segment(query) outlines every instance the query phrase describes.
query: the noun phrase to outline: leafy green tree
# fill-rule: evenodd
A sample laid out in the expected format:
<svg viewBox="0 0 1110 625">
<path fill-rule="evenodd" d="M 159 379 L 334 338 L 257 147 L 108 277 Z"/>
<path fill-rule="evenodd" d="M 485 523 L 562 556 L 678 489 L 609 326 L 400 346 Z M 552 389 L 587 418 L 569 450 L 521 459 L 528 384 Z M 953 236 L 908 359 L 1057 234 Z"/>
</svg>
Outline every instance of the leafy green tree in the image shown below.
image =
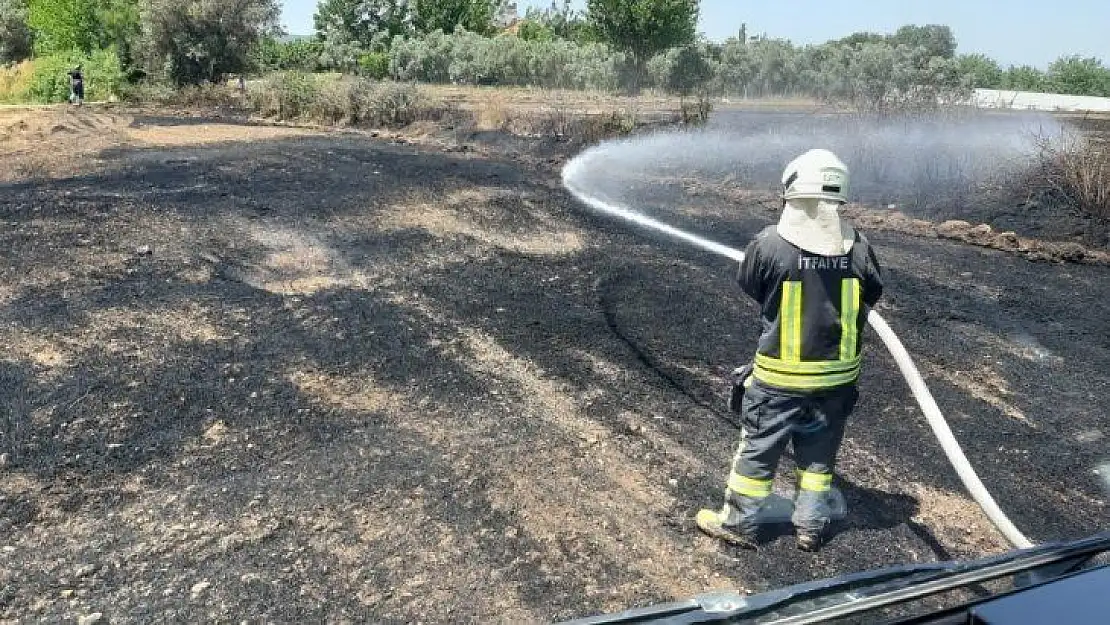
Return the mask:
<svg viewBox="0 0 1110 625">
<path fill-rule="evenodd" d="M 70 92 L 70 80 L 66 73 L 77 65 L 82 66 L 85 81 L 86 97 L 89 101 L 105 100 L 112 96 L 118 96 L 124 77 L 121 71 L 119 57 L 113 49 L 95 51 L 90 55 L 75 51 L 35 57 L 33 77 L 25 96 L 30 101 L 45 103 L 65 102 Z"/>
<path fill-rule="evenodd" d="M 376 34 L 370 46 L 365 46 L 360 42 L 350 38 L 344 31 L 332 31 L 321 42 L 320 66 L 325 69 L 351 73 L 358 70 L 358 58 L 369 50 L 384 50 L 387 46 L 384 32 Z"/>
<path fill-rule="evenodd" d="M 525 21 L 539 24 L 553 33 L 554 37 L 583 43 L 591 40 L 589 30 L 585 18 L 579 13 L 571 8 L 571 0 L 563 0 L 559 2 L 552 0 L 550 7 L 542 10 L 531 7 L 526 11 Z"/>
<path fill-rule="evenodd" d="M 1003 82 L 1003 71 L 997 62 L 984 54 L 965 54 L 957 57 L 957 70 L 961 76 L 965 77 L 972 88 L 995 89 L 1000 88 Z"/>
<path fill-rule="evenodd" d="M 526 41 L 531 41 L 550 42 L 557 39 L 555 32 L 543 23 L 532 19 L 524 19 L 520 23 L 516 34 L 522 39 Z"/>
<path fill-rule="evenodd" d="M 370 78 L 381 80 L 389 77 L 389 63 L 390 61 L 388 53 L 380 52 L 366 53 L 359 57 L 358 63 L 361 74 Z"/>
<path fill-rule="evenodd" d="M 322 40 L 340 38 L 346 43 L 352 42 L 368 50 L 379 50 L 388 47 L 389 43 L 395 36 L 411 34 L 411 14 L 408 0 L 321 0 L 314 16 L 314 24 L 318 37 Z"/>
<path fill-rule="evenodd" d="M 99 46 L 100 35 L 99 8 L 97 0 L 29 0 L 27 23 L 34 32 L 34 45 L 36 53 L 43 54 L 77 51 L 87 54 Z"/>
<path fill-rule="evenodd" d="M 799 73 L 797 63 L 799 56 L 796 49 L 788 40 L 762 38 L 748 44 L 749 57 L 755 72 L 755 80 L 752 85 L 756 95 L 777 95 L 790 94 L 796 89 Z"/>
<path fill-rule="evenodd" d="M 495 28 L 494 19 L 499 16 L 503 8 L 502 0 L 411 0 L 413 26 L 417 33 L 428 33 L 440 30 L 450 34 L 460 27 L 469 32 L 487 35 L 492 33 Z"/>
<path fill-rule="evenodd" d="M 0 64 L 23 60 L 31 55 L 33 41 L 32 32 L 27 23 L 28 10 L 24 0 L 0 0 Z"/>
<path fill-rule="evenodd" d="M 141 32 L 140 16 L 138 0 L 99 0 L 96 12 L 98 27 L 96 46 L 102 49 L 113 48 L 117 50 L 121 64 L 126 69 L 135 63 L 135 45 Z"/>
<path fill-rule="evenodd" d="M 1110 69 L 1106 68 L 1099 59 L 1091 57 L 1086 59 L 1079 56 L 1069 56 L 1058 59 L 1049 65 L 1046 78 L 1049 87 L 1057 92 L 1076 95 L 1103 96 L 1110 96 Z"/>
<path fill-rule="evenodd" d="M 694 43 L 699 12 L 698 0 L 588 0 L 586 20 L 600 40 L 631 56 L 634 67 L 634 87 L 638 89 L 643 78 L 648 60 L 665 49 Z"/>
<path fill-rule="evenodd" d="M 733 95 L 747 95 L 749 89 L 755 78 L 757 71 L 755 67 L 751 48 L 747 42 L 738 38 L 731 38 L 722 45 L 715 80 L 715 90 L 721 93 Z"/>
<path fill-rule="evenodd" d="M 687 97 L 696 92 L 704 92 L 714 74 L 713 67 L 708 59 L 708 55 L 694 46 L 686 46 L 678 49 L 666 78 L 666 87 L 668 91 Z"/>
<path fill-rule="evenodd" d="M 318 40 L 299 39 L 287 41 L 283 41 L 276 37 L 265 37 L 259 41 L 254 50 L 255 60 L 254 64 L 259 71 L 282 71 L 297 70 L 305 72 L 312 72 L 319 69 L 321 55 L 323 51 L 324 43 Z"/>
<path fill-rule="evenodd" d="M 857 47 L 867 43 L 883 43 L 887 41 L 888 37 L 881 34 L 861 31 L 853 33 L 848 36 L 830 43 L 839 43 L 853 47 Z"/>
<path fill-rule="evenodd" d="M 1025 65 L 1021 66 L 1011 66 L 1004 72 L 1002 80 L 1002 87 L 1006 89 L 1021 91 L 1043 92 L 1046 88 L 1047 82 L 1044 72 L 1032 66 Z"/>
<path fill-rule="evenodd" d="M 901 26 L 889 40 L 893 45 L 904 45 L 914 48 L 925 48 L 927 57 L 938 57 L 949 59 L 954 57 L 957 46 L 956 38 L 948 26 L 932 24 L 923 26 L 911 25 Z"/>
<path fill-rule="evenodd" d="M 153 73 L 160 73 L 178 85 L 221 82 L 228 74 L 241 73 L 249 69 L 252 60 L 251 53 L 261 39 L 279 33 L 278 20 L 281 8 L 277 0 L 142 0 L 141 11 L 142 29 L 142 54 L 148 70 Z"/>
</svg>

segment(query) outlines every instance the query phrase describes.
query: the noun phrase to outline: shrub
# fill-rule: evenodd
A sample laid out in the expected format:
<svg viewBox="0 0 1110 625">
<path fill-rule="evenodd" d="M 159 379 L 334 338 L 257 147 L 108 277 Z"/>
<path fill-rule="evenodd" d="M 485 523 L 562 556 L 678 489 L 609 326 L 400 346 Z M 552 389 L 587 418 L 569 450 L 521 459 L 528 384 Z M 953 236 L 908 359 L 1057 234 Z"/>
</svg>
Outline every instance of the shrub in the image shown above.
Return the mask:
<svg viewBox="0 0 1110 625">
<path fill-rule="evenodd" d="M 449 70 L 452 61 L 453 45 L 452 36 L 446 35 L 439 30 L 421 38 L 406 39 L 402 37 L 395 38 L 390 49 L 390 75 L 393 79 L 401 81 L 416 81 L 434 83 L 445 83 L 449 81 Z"/>
<path fill-rule="evenodd" d="M 567 42 L 557 42 L 553 45 L 563 44 L 572 47 L 569 60 L 565 68 L 567 76 L 565 85 L 552 84 L 547 86 L 563 86 L 571 88 L 613 91 L 621 87 L 624 68 L 629 64 L 625 54 L 611 51 L 607 46 L 597 43 L 578 45 Z"/>
<path fill-rule="evenodd" d="M 367 78 L 343 76 L 331 77 L 289 72 L 272 76 L 261 84 L 250 90 L 249 105 L 257 114 L 275 119 L 313 121 L 325 124 L 352 124 L 373 127 L 403 127 L 416 121 L 442 119 L 450 112 L 446 106 L 427 97 L 416 85 L 377 81 Z"/>
<path fill-rule="evenodd" d="M 356 86 L 363 81 L 355 78 L 341 77 L 335 80 L 329 80 L 319 81 L 315 94 L 305 113 L 306 118 L 325 124 L 338 124 L 351 121 L 358 116 L 354 113 Z"/>
<path fill-rule="evenodd" d="M 151 80 L 146 80 L 130 84 L 125 84 L 121 94 L 122 99 L 130 102 L 143 103 L 171 104 L 175 101 L 178 92 L 173 86 L 163 82 Z"/>
<path fill-rule="evenodd" d="M 20 91 L 12 91 L 11 100 L 41 103 L 66 102 L 70 93 L 70 79 L 67 73 L 78 65 L 82 65 L 85 87 L 85 98 L 90 101 L 107 100 L 117 97 L 121 94 L 124 79 L 118 55 L 112 50 L 100 50 L 87 57 L 76 53 L 42 56 L 21 65 Z M 30 78 L 25 77 L 28 65 L 31 69 Z"/>
<path fill-rule="evenodd" d="M 318 95 L 318 84 L 313 75 L 295 71 L 276 73 L 262 84 L 248 91 L 248 99 L 252 108 L 263 116 L 284 120 L 290 120 L 299 118 L 306 114 Z"/>
<path fill-rule="evenodd" d="M 1038 167 L 1038 171 L 1034 173 L 1032 194 L 1047 194 L 1063 201 L 1089 216 L 1102 221 L 1110 221 L 1110 146 L 1084 135 L 1077 131 L 1066 130 L 1057 135 L 1041 135 L 1034 138 Z"/>
<path fill-rule="evenodd" d="M 184 106 L 211 107 L 222 107 L 227 108 L 237 106 L 239 102 L 232 89 L 228 84 L 220 83 L 206 83 L 198 85 L 188 85 L 176 91 L 167 99 L 163 100 L 163 103 Z"/>
<path fill-rule="evenodd" d="M 447 35 L 437 31 L 419 39 L 395 39 L 389 53 L 389 74 L 394 80 L 436 83 L 489 84 L 561 88 L 613 90 L 620 86 L 622 68 L 626 63 L 625 56 L 601 44 L 581 44 L 564 40 L 527 40 L 507 34 L 489 38 L 462 31 Z"/>
<path fill-rule="evenodd" d="M 683 99 L 680 103 L 679 115 L 683 124 L 697 126 L 702 126 L 707 123 L 714 107 L 708 97 L 703 94 L 690 101 Z"/>
<path fill-rule="evenodd" d="M 389 77 L 390 65 L 390 56 L 386 53 L 375 52 L 362 54 L 357 61 L 362 75 L 375 79 L 381 80 Z"/>
<path fill-rule="evenodd" d="M 13 103 L 22 101 L 28 91 L 34 75 L 34 62 L 29 60 L 8 66 L 0 66 L 0 102 Z"/>
<path fill-rule="evenodd" d="M 385 83 L 370 83 L 363 80 L 360 86 L 366 90 L 359 92 L 357 115 L 354 119 L 357 123 L 378 127 L 403 127 L 416 121 L 440 118 L 444 112 L 444 108 L 429 100 L 419 88 L 411 84 Z"/>
<path fill-rule="evenodd" d="M 269 36 L 258 43 L 253 52 L 253 64 L 255 68 L 263 72 L 296 70 L 310 72 L 319 70 L 324 46 L 323 42 L 316 40 L 298 40 L 283 42 Z"/>
<path fill-rule="evenodd" d="M 716 63 L 712 62 L 707 51 L 701 47 L 687 46 L 680 48 L 673 48 L 652 58 L 647 65 L 647 72 L 652 84 L 667 91 L 684 96 L 707 90 L 710 82 L 716 75 Z"/>
</svg>

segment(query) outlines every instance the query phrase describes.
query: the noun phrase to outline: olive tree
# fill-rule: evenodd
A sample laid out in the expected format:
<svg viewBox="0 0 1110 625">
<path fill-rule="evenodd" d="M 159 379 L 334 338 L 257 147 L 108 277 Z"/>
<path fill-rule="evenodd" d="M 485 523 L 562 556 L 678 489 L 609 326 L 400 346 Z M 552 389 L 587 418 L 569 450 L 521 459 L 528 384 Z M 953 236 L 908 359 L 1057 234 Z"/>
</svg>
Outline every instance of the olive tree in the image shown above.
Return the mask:
<svg viewBox="0 0 1110 625">
<path fill-rule="evenodd" d="M 279 32 L 278 21 L 281 9 L 278 0 L 142 0 L 141 10 L 142 24 L 142 54 L 149 71 L 161 74 L 178 85 L 220 82 L 229 74 L 243 72 L 251 65 L 253 48 L 263 39 Z"/>
<path fill-rule="evenodd" d="M 589 26 L 600 40 L 617 50 L 625 52 L 632 58 L 634 73 L 634 88 L 638 89 L 645 75 L 648 61 L 654 56 L 672 47 L 687 45 L 694 42 L 699 11 L 698 0 L 588 0 L 586 18 Z"/>
<path fill-rule="evenodd" d="M 350 44 L 369 50 L 378 50 L 388 47 L 389 42 L 396 36 L 410 34 L 412 30 L 412 18 L 409 0 L 321 0 L 314 15 L 314 24 L 318 37 L 322 40 L 339 40 L 343 45 Z"/>
<path fill-rule="evenodd" d="M 503 0 L 411 0 L 410 5 L 413 25 L 417 33 L 428 33 L 440 30 L 450 34 L 459 28 L 469 32 L 487 35 L 493 32 L 495 25 L 495 20 L 500 14 L 505 4 Z"/>
<path fill-rule="evenodd" d="M 23 0 L 0 0 L 0 64 L 23 60 L 32 54 L 32 32 L 27 23 L 27 6 Z"/>
</svg>

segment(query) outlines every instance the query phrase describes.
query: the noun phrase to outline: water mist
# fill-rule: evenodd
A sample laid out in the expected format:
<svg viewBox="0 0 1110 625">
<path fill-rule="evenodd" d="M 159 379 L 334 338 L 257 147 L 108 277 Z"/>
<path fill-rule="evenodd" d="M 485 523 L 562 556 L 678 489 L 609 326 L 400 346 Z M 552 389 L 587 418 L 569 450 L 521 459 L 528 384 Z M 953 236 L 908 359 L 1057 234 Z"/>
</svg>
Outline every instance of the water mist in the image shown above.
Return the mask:
<svg viewBox="0 0 1110 625">
<path fill-rule="evenodd" d="M 565 188 L 589 208 L 738 262 L 744 258 L 742 251 L 666 224 L 666 207 L 658 206 L 651 193 L 653 181 L 679 176 L 714 180 L 746 189 L 776 189 L 783 166 L 793 158 L 811 148 L 827 148 L 838 154 L 851 169 L 851 196 L 858 201 L 902 205 L 926 217 L 931 201 L 946 200 L 951 193 L 972 193 L 977 187 L 1030 166 L 1036 137 L 1061 131 L 1059 125 L 1048 117 L 1005 114 L 971 116 L 955 119 L 868 120 L 844 116 L 726 112 L 717 115 L 708 128 L 692 132 L 664 132 L 642 137 L 606 142 L 589 149 L 567 163 L 562 173 Z M 943 449 L 970 494 L 1008 541 L 1020 549 L 1033 546 L 1003 513 L 972 468 L 905 347 L 879 314 L 870 310 L 867 320 L 891 353 Z"/>
</svg>

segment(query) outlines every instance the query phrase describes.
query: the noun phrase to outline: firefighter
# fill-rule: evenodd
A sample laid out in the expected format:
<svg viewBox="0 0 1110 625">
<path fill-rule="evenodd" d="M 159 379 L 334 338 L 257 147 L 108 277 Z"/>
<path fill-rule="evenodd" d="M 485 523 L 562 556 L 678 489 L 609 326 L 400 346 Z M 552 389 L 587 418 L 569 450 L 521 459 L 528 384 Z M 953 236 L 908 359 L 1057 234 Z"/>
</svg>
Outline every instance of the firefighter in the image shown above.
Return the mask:
<svg viewBox="0 0 1110 625">
<path fill-rule="evenodd" d="M 761 306 L 762 331 L 748 377 L 742 381 L 740 403 L 741 439 L 727 482 L 722 510 L 700 510 L 695 521 L 703 532 L 737 546 L 755 548 L 758 542 L 756 517 L 772 491 L 772 479 L 785 446 L 791 442 L 797 467 L 797 487 L 792 518 L 799 550 L 818 551 L 831 521 L 830 491 L 835 459 L 850 415 L 858 399 L 857 384 L 861 366 L 861 343 L 867 312 L 879 300 L 883 290 L 880 265 L 868 240 L 839 217 L 839 207 L 848 201 L 849 169 L 828 150 L 810 150 L 789 163 L 782 176 L 783 209 L 779 223 L 762 231 L 749 245 L 738 272 L 739 287 Z"/>
</svg>

